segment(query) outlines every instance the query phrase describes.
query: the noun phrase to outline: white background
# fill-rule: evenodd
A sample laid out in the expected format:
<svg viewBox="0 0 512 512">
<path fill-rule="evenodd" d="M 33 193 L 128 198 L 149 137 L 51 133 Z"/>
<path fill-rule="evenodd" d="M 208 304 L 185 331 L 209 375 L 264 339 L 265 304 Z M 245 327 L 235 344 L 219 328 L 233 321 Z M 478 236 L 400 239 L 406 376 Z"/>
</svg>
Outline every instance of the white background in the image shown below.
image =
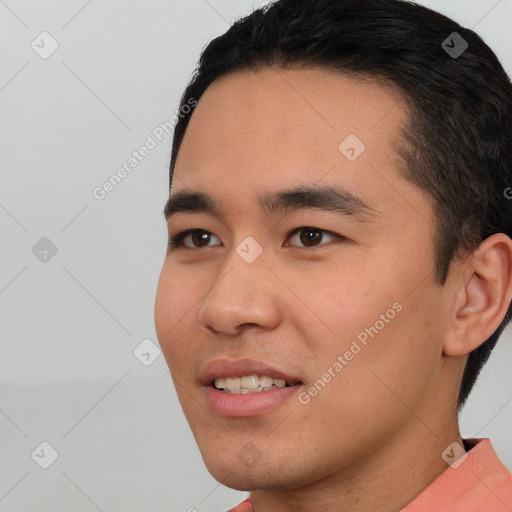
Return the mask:
<svg viewBox="0 0 512 512">
<path fill-rule="evenodd" d="M 94 199 L 92 189 L 103 184 L 146 140 L 147 136 L 173 113 L 193 70 L 200 50 L 212 37 L 224 32 L 233 18 L 246 13 L 259 5 L 248 0 L 127 1 L 111 0 L 0 0 L 0 89 L 1 149 L 0 224 L 1 233 L 0 312 L 0 512 L 55 511 L 156 511 L 185 512 L 193 507 L 199 512 L 221 512 L 240 502 L 246 494 L 221 487 L 206 471 L 177 399 L 162 355 L 146 367 L 132 353 L 144 338 L 156 342 L 153 315 L 154 295 L 168 240 L 162 213 L 167 194 L 171 133 L 103 200 Z M 512 345 L 508 328 L 461 417 L 463 436 L 490 437 L 502 461 L 512 469 Z M 442 0 L 424 2 L 477 31 L 497 53 L 510 74 L 512 70 L 512 0 Z M 30 45 L 43 30 L 49 32 L 60 46 L 48 59 L 41 58 Z M 30 456 L 43 440 L 51 444 L 58 453 L 58 459 L 45 471 Z M 48 237 L 59 251 L 44 264 L 31 251 L 42 237 Z"/>
</svg>

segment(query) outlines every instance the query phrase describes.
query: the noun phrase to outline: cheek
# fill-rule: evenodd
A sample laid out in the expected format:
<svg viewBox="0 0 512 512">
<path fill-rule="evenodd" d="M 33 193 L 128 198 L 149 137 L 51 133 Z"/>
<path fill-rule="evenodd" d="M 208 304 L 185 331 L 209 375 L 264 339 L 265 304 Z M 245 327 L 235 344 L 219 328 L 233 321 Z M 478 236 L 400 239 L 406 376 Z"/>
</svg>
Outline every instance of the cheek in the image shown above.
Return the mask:
<svg viewBox="0 0 512 512">
<path fill-rule="evenodd" d="M 395 275 L 388 266 L 385 272 L 376 263 L 363 271 L 331 269 L 323 275 L 317 274 L 316 287 L 309 287 L 303 282 L 297 292 L 313 310 L 318 318 L 309 324 L 308 331 L 305 335 L 310 351 L 315 354 L 311 377 L 317 379 L 329 371 L 337 375 L 329 386 L 332 393 L 339 396 L 366 397 L 372 402 L 376 396 L 378 401 L 393 392 L 385 388 L 386 384 L 392 389 L 402 389 L 407 385 L 411 395 L 420 394 L 435 365 L 438 350 L 431 338 L 436 337 L 439 327 L 432 319 L 432 312 L 425 308 L 425 303 L 435 304 L 435 290 L 429 288 L 420 290 L 416 293 L 408 294 L 409 289 L 402 276 Z M 330 393 L 322 393 L 326 400 Z M 338 356 L 343 358 L 340 364 Z"/>
<path fill-rule="evenodd" d="M 432 313 L 424 308 L 430 291 L 424 290 L 416 298 L 402 296 L 400 301 L 392 301 L 399 295 L 392 293 L 382 297 L 380 303 L 372 303 L 369 317 L 367 313 L 349 325 L 346 336 L 340 336 L 338 345 L 331 351 L 327 366 L 332 366 L 339 354 L 343 357 L 342 368 L 319 399 L 326 410 L 330 410 L 332 415 L 346 418 L 356 433 L 365 426 L 372 425 L 371 430 L 386 429 L 408 420 L 411 410 L 417 410 L 427 398 L 440 361 L 441 353 L 441 326 L 431 318 Z"/>
<path fill-rule="evenodd" d="M 329 346 L 336 351 L 348 349 L 352 340 L 357 339 L 358 335 L 364 341 L 365 333 L 369 329 L 375 331 L 374 327 L 377 322 L 377 331 L 385 331 L 399 314 L 393 306 L 400 298 L 399 290 L 393 290 L 393 277 L 390 271 L 386 272 L 374 271 L 379 266 L 374 264 L 369 268 L 362 268 L 364 261 L 361 265 L 341 266 L 325 268 L 323 272 L 317 272 L 313 283 L 295 280 L 298 284 L 296 290 L 297 295 L 303 298 L 304 302 L 317 317 L 317 326 L 321 326 L 324 332 L 328 334 L 330 342 L 326 343 L 325 337 L 321 339 L 322 351 L 326 352 Z M 384 320 L 380 319 L 384 314 Z"/>
<path fill-rule="evenodd" d="M 178 360 L 185 357 L 188 352 L 179 349 L 185 345 L 189 345 L 193 341 L 187 333 L 187 325 L 190 321 L 195 311 L 194 304 L 198 301 L 193 292 L 193 287 L 189 286 L 168 266 L 164 266 L 158 284 L 155 302 L 155 324 L 157 336 L 163 352 L 171 371 Z"/>
</svg>

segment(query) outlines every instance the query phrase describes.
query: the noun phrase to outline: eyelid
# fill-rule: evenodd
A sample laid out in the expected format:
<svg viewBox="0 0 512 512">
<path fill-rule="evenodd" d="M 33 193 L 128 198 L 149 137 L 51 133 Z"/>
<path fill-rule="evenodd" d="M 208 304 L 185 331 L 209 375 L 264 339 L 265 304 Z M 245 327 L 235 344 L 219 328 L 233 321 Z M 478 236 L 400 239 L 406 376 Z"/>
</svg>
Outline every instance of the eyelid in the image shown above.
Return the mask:
<svg viewBox="0 0 512 512">
<path fill-rule="evenodd" d="M 212 235 L 218 239 L 212 232 L 201 228 L 192 228 L 180 232 L 172 236 L 168 242 L 169 245 L 175 249 L 191 249 L 195 250 L 200 249 L 204 249 L 213 246 L 195 247 L 191 247 L 183 245 L 182 242 L 185 237 L 196 232 L 203 232 Z M 286 241 L 292 236 L 301 231 L 307 229 L 318 231 L 327 234 L 336 240 L 347 240 L 347 238 L 337 233 L 324 229 L 319 228 L 312 226 L 299 226 L 291 230 L 286 236 Z M 309 247 L 305 246 L 296 246 L 292 245 L 292 247 L 298 247 L 302 249 L 309 249 L 325 245 L 329 242 L 327 242 Z M 286 244 L 286 246 L 290 246 L 290 244 Z"/>
<path fill-rule="evenodd" d="M 312 226 L 300 226 L 295 228 L 288 233 L 286 240 L 287 240 L 292 236 L 301 231 L 308 229 L 321 232 L 328 235 L 334 239 L 334 240 L 339 239 L 347 239 L 344 236 L 334 232 L 325 229 L 319 228 Z M 328 242 L 323 242 L 314 246 L 309 247 L 305 246 L 292 246 L 297 247 L 304 249 L 309 249 L 322 246 L 327 245 Z M 291 244 L 287 244 L 288 247 Z"/>
<path fill-rule="evenodd" d="M 182 244 L 183 239 L 190 234 L 197 232 L 202 232 L 213 235 L 214 237 L 218 239 L 213 233 L 207 230 L 200 228 L 191 228 L 193 229 L 188 229 L 180 232 L 172 236 L 168 241 L 168 245 L 175 249 L 194 249 L 192 250 L 203 249 L 211 246 L 199 247 L 189 247 Z"/>
</svg>

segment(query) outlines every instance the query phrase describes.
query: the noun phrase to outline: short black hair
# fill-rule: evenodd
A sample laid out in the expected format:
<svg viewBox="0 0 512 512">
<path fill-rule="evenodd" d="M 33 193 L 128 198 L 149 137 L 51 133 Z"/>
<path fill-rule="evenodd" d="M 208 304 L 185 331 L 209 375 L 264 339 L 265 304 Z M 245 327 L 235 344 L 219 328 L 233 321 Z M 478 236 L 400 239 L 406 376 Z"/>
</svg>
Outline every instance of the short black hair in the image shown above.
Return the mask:
<svg viewBox="0 0 512 512">
<path fill-rule="evenodd" d="M 512 207 L 505 191 L 512 182 L 512 84 L 495 54 L 477 34 L 436 11 L 406 0 L 277 0 L 236 21 L 224 34 L 212 40 L 203 51 L 196 70 L 181 99 L 179 112 L 191 99 L 198 100 L 214 80 L 231 72 L 269 68 L 293 69 L 322 68 L 352 75 L 378 78 L 399 87 L 408 107 L 409 119 L 402 135 L 403 144 L 396 151 L 407 165 L 401 175 L 432 196 L 435 206 L 435 279 L 442 286 L 445 282 L 451 261 L 472 251 L 485 239 L 496 232 L 512 236 Z M 510 304 L 505 318 L 495 332 L 480 346 L 469 354 L 458 398 L 459 409 L 464 404 L 480 372 L 512 314 Z M 170 190 L 177 155 L 193 111 L 189 107 L 175 126 L 170 165 Z M 449 51 L 463 49 L 460 55 Z"/>
</svg>

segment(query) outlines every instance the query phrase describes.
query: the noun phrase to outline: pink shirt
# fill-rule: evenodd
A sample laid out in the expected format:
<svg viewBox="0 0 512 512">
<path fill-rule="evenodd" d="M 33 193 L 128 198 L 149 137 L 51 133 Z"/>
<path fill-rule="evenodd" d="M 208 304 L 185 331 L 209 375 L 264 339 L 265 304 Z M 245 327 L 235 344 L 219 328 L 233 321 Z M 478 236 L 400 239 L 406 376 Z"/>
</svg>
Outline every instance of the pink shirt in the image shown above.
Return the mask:
<svg viewBox="0 0 512 512">
<path fill-rule="evenodd" d="M 501 463 L 488 438 L 467 440 L 473 447 L 459 466 L 455 469 L 456 464 L 449 467 L 405 507 L 399 512 L 512 512 L 512 473 Z M 249 498 L 229 512 L 254 512 L 251 499 Z"/>
</svg>

